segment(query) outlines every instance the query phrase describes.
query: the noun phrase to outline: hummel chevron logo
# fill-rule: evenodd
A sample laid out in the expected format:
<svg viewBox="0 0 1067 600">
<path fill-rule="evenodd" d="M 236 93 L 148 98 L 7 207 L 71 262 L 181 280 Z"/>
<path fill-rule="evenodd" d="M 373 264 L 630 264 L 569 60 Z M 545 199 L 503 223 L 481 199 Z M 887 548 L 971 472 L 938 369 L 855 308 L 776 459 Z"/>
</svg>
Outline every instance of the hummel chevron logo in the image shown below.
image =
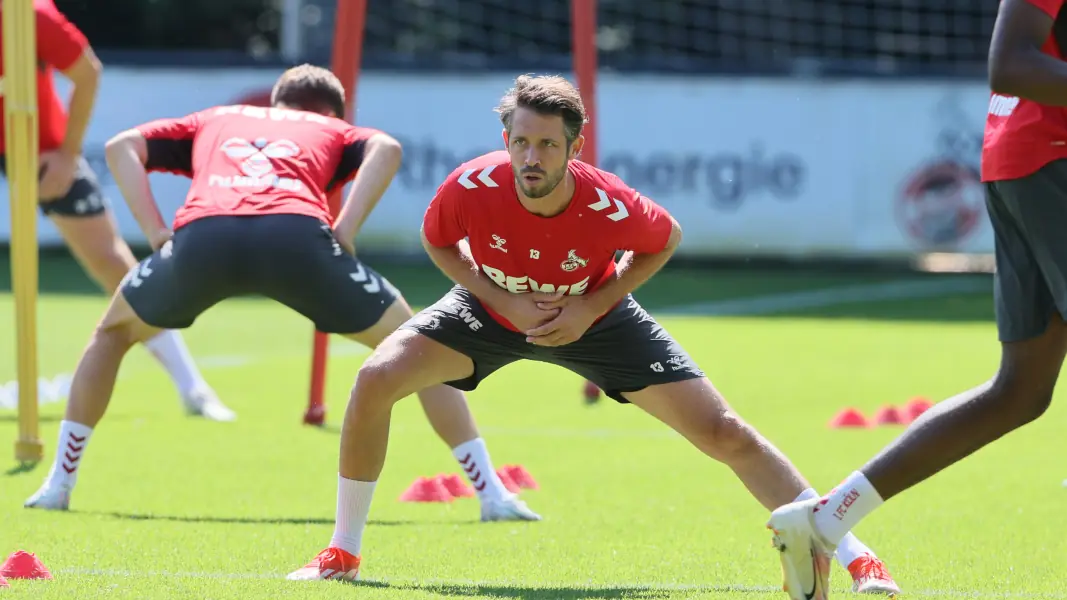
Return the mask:
<svg viewBox="0 0 1067 600">
<path fill-rule="evenodd" d="M 357 271 L 354 273 L 350 273 L 350 278 L 357 283 L 364 283 L 363 287 L 366 292 L 370 294 L 377 294 L 381 289 L 380 283 L 376 277 L 365 270 L 362 264 L 357 264 Z"/>
<path fill-rule="evenodd" d="M 599 212 L 612 207 L 612 200 L 617 210 L 607 216 L 610 220 L 617 222 L 629 216 L 628 211 L 622 202 L 616 199 L 609 198 L 606 192 L 596 187 L 596 191 L 600 199 L 598 202 L 588 205 L 589 208 Z"/>
<path fill-rule="evenodd" d="M 498 184 L 490 178 L 490 175 L 497 165 L 491 165 L 481 169 L 476 177 L 477 181 L 485 185 L 485 187 L 494 188 L 498 187 Z M 478 169 L 466 169 L 458 179 L 459 183 L 468 189 L 474 189 L 478 187 L 478 184 L 470 178 Z"/>
</svg>

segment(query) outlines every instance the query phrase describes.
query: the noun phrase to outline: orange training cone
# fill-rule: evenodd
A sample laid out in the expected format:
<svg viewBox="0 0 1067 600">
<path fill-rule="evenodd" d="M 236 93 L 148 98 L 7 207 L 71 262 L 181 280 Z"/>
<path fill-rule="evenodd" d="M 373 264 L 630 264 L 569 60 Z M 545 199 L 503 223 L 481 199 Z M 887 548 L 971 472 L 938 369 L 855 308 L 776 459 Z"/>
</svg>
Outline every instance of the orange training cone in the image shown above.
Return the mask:
<svg viewBox="0 0 1067 600">
<path fill-rule="evenodd" d="M 837 414 L 829 423 L 829 427 L 836 429 L 841 428 L 865 428 L 870 426 L 866 418 L 858 409 L 852 408 L 846 408 Z"/>
<path fill-rule="evenodd" d="M 441 474 L 436 477 L 453 498 L 472 497 L 476 495 L 473 489 L 469 487 L 463 479 L 457 474 Z"/>
<path fill-rule="evenodd" d="M 903 424 L 908 421 L 906 417 L 900 409 L 892 405 L 886 405 L 876 412 L 873 419 L 876 425 L 894 425 Z"/>
<path fill-rule="evenodd" d="M 9 556 L 0 568 L 0 576 L 10 579 L 53 579 L 52 575 L 40 560 L 32 553 L 19 550 Z"/>
<path fill-rule="evenodd" d="M 590 381 L 586 381 L 583 386 L 583 396 L 587 404 L 591 404 L 595 403 L 600 399 L 601 391 L 597 385 Z"/>
<path fill-rule="evenodd" d="M 504 468 L 497 469 L 497 474 L 505 488 L 512 493 L 519 493 L 521 489 L 519 485 L 513 480 L 508 471 Z"/>
<path fill-rule="evenodd" d="M 503 468 L 520 489 L 539 489 L 539 485 L 529 472 L 521 465 L 505 465 Z"/>
<path fill-rule="evenodd" d="M 440 481 L 435 478 L 420 477 L 398 498 L 402 502 L 451 502 L 453 497 Z"/>
<path fill-rule="evenodd" d="M 920 416 L 927 410 L 933 406 L 933 403 L 923 397 L 914 397 L 907 405 L 905 409 L 910 422 L 916 419 Z"/>
</svg>

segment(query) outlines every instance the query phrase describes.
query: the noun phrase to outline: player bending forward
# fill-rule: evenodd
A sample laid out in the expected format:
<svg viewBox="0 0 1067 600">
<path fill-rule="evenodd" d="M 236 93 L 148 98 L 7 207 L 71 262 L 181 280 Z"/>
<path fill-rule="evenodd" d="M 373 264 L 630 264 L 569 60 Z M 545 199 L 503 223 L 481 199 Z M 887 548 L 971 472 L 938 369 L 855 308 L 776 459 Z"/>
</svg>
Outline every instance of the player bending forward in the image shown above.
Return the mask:
<svg viewBox="0 0 1067 600">
<path fill-rule="evenodd" d="M 342 335 L 373 348 L 412 315 L 410 308 L 390 283 L 353 256 L 353 238 L 396 174 L 402 153 L 396 140 L 374 129 L 357 128 L 335 117 L 344 113 L 345 101 L 342 85 L 329 71 L 306 65 L 285 71 L 272 90 L 272 107 L 220 106 L 178 119 L 157 120 L 120 134 L 107 143 L 108 160 L 129 206 L 156 251 L 128 273 L 93 335 L 75 373 L 58 445 L 59 455 L 43 487 L 26 502 L 27 507 L 66 510 L 86 445 L 107 408 L 121 361 L 132 344 L 156 336 L 161 328 L 186 329 L 208 308 L 225 299 L 250 294 L 263 295 L 285 305 L 313 321 L 319 330 Z M 461 392 L 441 385 L 416 389 L 433 428 L 453 450 L 479 495 L 482 520 L 540 520 L 498 478 Z M 186 201 L 175 216 L 173 236 L 160 215 L 146 173 L 164 170 L 193 178 Z M 326 194 L 353 179 L 349 197 L 333 228 Z"/>
<path fill-rule="evenodd" d="M 84 137 L 92 114 L 102 67 L 86 38 L 49 0 L 34 0 L 37 42 L 36 56 L 40 65 L 37 80 L 38 92 L 40 161 L 43 173 L 39 188 L 40 211 L 51 220 L 82 267 L 107 293 L 114 293 L 125 273 L 137 263 L 131 250 L 120 236 L 97 177 L 82 154 Z M 201 375 L 178 332 L 160 330 L 155 336 L 142 340 L 145 346 L 170 374 L 187 412 L 218 421 L 232 421 L 236 415 L 220 401 Z M 57 69 L 74 84 L 67 109 L 61 102 L 54 87 L 53 69 Z M 5 172 L 3 120 L 0 118 L 0 174 Z M 4 96 L 0 92 L 0 115 Z"/>
<path fill-rule="evenodd" d="M 1001 0 L 988 60 L 992 89 L 983 144 L 982 177 L 986 190 L 986 205 L 995 235 L 996 270 L 994 283 L 997 325 L 1002 351 L 1000 367 L 992 380 L 940 403 L 917 419 L 901 436 L 824 498 L 790 504 L 773 511 L 769 523 L 778 547 L 792 598 L 825 598 L 828 583 L 825 572 L 814 574 L 806 567 L 810 552 L 828 552 L 843 534 L 886 501 L 1003 436 L 1040 417 L 1049 407 L 1067 350 L 1067 150 L 1067 37 L 1067 6 L 1063 0 Z M 798 595 L 811 589 L 813 595 Z"/>
<path fill-rule="evenodd" d="M 618 177 L 577 160 L 584 142 L 581 132 L 586 119 L 579 92 L 562 77 L 519 77 L 499 107 L 507 151 L 489 153 L 458 167 L 441 186 L 426 212 L 423 229 L 424 244 L 435 264 L 458 284 L 444 298 L 412 319 L 381 343 L 359 371 L 344 423 L 335 532 L 328 548 L 302 568 L 288 575 L 290 579 L 357 579 L 362 538 L 374 489 L 385 460 L 390 414 L 395 402 L 420 389 L 444 382 L 458 389 L 471 390 L 499 368 L 524 358 L 559 365 L 591 380 L 618 402 L 634 404 L 675 429 L 706 454 L 729 465 L 760 503 L 771 510 L 795 499 L 819 497 L 788 459 L 734 412 L 683 349 L 629 294 L 665 264 L 682 238 L 679 226 L 665 210 L 624 184 Z M 851 534 L 839 544 L 837 558 L 852 574 L 855 590 L 863 592 L 898 592 L 898 588 L 879 559 Z M 613 259 L 617 249 L 629 250 L 617 267 Z"/>
</svg>

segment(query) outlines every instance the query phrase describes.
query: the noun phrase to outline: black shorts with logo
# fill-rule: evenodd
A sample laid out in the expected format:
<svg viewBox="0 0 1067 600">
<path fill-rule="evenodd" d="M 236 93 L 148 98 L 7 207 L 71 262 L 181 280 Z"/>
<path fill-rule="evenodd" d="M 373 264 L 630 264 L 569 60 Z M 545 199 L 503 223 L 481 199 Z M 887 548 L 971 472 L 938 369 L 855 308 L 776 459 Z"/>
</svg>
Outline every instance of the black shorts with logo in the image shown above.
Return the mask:
<svg viewBox="0 0 1067 600">
<path fill-rule="evenodd" d="M 109 207 L 108 203 L 97 177 L 85 157 L 79 157 L 72 185 L 66 194 L 60 198 L 50 199 L 40 199 L 39 207 L 43 215 L 59 215 L 71 217 L 90 217 L 104 213 Z M 0 155 L 0 173 L 6 177 L 6 159 L 5 155 Z M 43 177 L 44 167 L 40 173 Z"/>
<path fill-rule="evenodd" d="M 320 331 L 343 334 L 358 333 L 374 325 L 400 295 L 390 283 L 339 246 L 329 226 L 314 217 L 288 214 L 253 216 L 213 216 L 192 221 L 176 231 L 171 242 L 145 259 L 128 273 L 119 288 L 137 315 L 147 324 L 164 329 L 188 328 L 207 309 L 225 299 L 239 296 L 260 295 L 277 301 L 311 320 Z"/>
<path fill-rule="evenodd" d="M 509 330 L 495 321 L 473 295 L 463 287 L 457 286 L 439 301 L 411 318 L 402 328 L 417 332 L 471 358 L 475 366 L 474 375 L 462 380 L 447 382 L 452 387 L 467 391 L 475 389 L 480 382 L 497 370 L 515 361 L 527 359 L 561 366 L 593 382 L 617 402 L 627 403 L 622 393 L 638 391 L 650 386 L 703 377 L 703 373 L 680 345 L 629 295 L 575 342 L 560 347 L 543 347 L 527 343 L 525 335 Z"/>
<path fill-rule="evenodd" d="M 986 184 L 986 203 L 995 236 L 996 269 L 994 292 L 999 339 L 1003 342 L 1020 341 L 1035 337 L 1044 332 L 1054 311 L 1067 318 L 1067 160 L 1057 160 L 1046 165 L 1031 175 L 1019 179 L 990 182 Z"/>
</svg>

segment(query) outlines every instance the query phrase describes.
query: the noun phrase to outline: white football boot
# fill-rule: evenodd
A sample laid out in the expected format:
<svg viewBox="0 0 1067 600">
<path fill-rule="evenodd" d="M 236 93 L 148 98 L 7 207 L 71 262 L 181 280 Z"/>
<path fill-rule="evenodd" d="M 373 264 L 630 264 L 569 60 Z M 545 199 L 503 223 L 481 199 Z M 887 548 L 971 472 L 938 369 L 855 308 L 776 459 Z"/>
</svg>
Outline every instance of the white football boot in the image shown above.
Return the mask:
<svg viewBox="0 0 1067 600">
<path fill-rule="evenodd" d="M 518 495 L 511 494 L 499 499 L 487 499 L 481 502 L 481 521 L 485 522 L 496 521 L 541 521 L 542 517 L 528 508 L 525 502 L 519 499 Z"/>
<path fill-rule="evenodd" d="M 211 388 L 199 388 L 181 396 L 181 400 L 188 414 L 195 416 L 201 416 L 212 421 L 225 422 L 230 422 L 235 420 L 237 416 L 235 412 L 223 404 Z"/>
<path fill-rule="evenodd" d="M 773 533 L 773 544 L 780 553 L 784 583 L 783 588 L 792 600 L 829 600 L 829 571 L 834 549 L 815 532 L 813 520 L 813 509 L 821 499 L 814 499 L 788 504 L 773 511 L 767 526 Z"/>
<path fill-rule="evenodd" d="M 60 484 L 51 484 L 47 480 L 39 490 L 24 502 L 24 508 L 36 508 L 48 510 L 57 510 L 64 511 L 69 509 L 71 490 L 65 486 Z"/>
</svg>

